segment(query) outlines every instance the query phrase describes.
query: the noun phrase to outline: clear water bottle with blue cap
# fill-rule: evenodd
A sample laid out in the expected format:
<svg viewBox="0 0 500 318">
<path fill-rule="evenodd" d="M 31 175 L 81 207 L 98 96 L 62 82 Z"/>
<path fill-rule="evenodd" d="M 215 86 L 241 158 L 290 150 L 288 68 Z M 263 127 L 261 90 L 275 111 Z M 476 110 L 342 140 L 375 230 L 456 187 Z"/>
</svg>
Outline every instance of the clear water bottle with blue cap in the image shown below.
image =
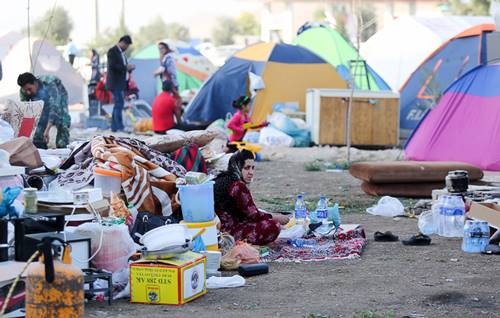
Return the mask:
<svg viewBox="0 0 500 318">
<path fill-rule="evenodd" d="M 324 195 L 320 195 L 320 198 L 317 204 L 316 214 L 317 214 L 318 223 L 326 223 L 328 219 L 328 204 L 326 199 Z"/>
<path fill-rule="evenodd" d="M 300 223 L 305 223 L 307 218 L 307 208 L 302 194 L 299 194 L 295 203 L 295 217 L 297 222 Z"/>
</svg>

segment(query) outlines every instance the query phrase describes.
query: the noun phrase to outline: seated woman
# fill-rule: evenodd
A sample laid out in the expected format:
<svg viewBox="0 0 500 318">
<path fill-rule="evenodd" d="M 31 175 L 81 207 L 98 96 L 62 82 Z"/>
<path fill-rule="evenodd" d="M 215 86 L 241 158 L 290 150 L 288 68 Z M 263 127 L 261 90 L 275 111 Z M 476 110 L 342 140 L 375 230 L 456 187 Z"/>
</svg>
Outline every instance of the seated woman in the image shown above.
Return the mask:
<svg viewBox="0 0 500 318">
<path fill-rule="evenodd" d="M 232 155 L 229 162 L 228 170 L 220 174 L 215 180 L 214 191 L 215 207 L 216 213 L 220 219 L 222 230 L 227 232 L 233 236 L 236 240 L 244 240 L 251 244 L 260 245 L 265 245 L 274 241 L 278 236 L 280 232 L 280 224 L 285 224 L 290 220 L 286 216 L 279 214 L 272 214 L 260 211 L 256 206 L 252 198 L 248 185 L 252 181 L 254 172 L 254 154 L 247 150 L 241 150 Z"/>
</svg>

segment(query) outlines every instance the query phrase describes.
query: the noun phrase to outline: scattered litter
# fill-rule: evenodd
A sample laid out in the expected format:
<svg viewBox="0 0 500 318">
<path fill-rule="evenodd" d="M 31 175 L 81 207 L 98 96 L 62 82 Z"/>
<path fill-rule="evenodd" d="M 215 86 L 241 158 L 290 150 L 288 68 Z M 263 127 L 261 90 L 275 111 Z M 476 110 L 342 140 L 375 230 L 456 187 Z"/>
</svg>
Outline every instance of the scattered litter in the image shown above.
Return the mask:
<svg viewBox="0 0 500 318">
<path fill-rule="evenodd" d="M 246 281 L 242 276 L 238 275 L 233 275 L 235 276 L 227 277 L 219 277 L 213 276 L 209 278 L 206 280 L 206 284 L 208 289 L 228 288 L 232 288 L 244 286 Z"/>
<path fill-rule="evenodd" d="M 378 215 L 382 216 L 393 217 L 397 216 L 404 215 L 404 207 L 402 203 L 396 198 L 388 196 L 384 196 L 378 201 L 377 205 L 371 207 L 366 210 L 369 213 L 373 215 Z"/>
</svg>

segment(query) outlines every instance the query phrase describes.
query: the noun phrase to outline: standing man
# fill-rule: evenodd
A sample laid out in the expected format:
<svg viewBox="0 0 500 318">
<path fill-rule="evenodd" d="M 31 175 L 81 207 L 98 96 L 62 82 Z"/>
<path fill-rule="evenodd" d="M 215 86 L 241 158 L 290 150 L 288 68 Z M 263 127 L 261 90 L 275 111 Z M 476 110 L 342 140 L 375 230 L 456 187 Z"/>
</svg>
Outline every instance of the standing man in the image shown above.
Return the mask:
<svg viewBox="0 0 500 318">
<path fill-rule="evenodd" d="M 117 45 L 109 49 L 107 53 L 107 72 L 106 85 L 107 89 L 111 91 L 113 96 L 114 107 L 113 108 L 111 128 L 113 132 L 124 130 L 122 115 L 122 113 L 124 106 L 124 92 L 127 87 L 127 78 L 128 72 L 134 70 L 135 66 L 131 64 L 128 64 L 125 52 L 132 43 L 132 38 L 128 35 L 123 35 L 120 39 Z"/>
<path fill-rule="evenodd" d="M 71 123 L 71 119 L 68 109 L 68 94 L 60 79 L 52 75 L 48 75 L 36 77 L 30 73 L 23 73 L 18 76 L 17 82 L 20 87 L 20 97 L 21 101 L 34 101 L 43 100 L 44 103 L 41 115 L 35 133 L 33 143 L 37 148 L 46 149 L 49 137 L 49 131 L 52 126 L 57 127 L 56 148 L 65 148 L 69 142 L 69 128 Z"/>
<path fill-rule="evenodd" d="M 73 66 L 75 58 L 78 55 L 79 51 L 78 49 L 71 38 L 70 38 L 66 49 L 69 63 Z"/>
</svg>

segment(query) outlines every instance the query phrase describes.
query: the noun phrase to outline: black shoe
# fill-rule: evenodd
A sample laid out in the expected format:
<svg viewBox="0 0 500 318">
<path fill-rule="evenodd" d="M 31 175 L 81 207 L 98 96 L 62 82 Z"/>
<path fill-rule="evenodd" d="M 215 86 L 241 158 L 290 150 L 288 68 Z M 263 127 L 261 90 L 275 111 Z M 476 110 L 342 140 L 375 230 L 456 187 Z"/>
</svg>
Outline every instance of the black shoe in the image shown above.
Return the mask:
<svg viewBox="0 0 500 318">
<path fill-rule="evenodd" d="M 429 236 L 422 234 L 418 234 L 406 240 L 402 240 L 403 245 L 417 246 L 430 245 L 431 241 L 431 239 Z"/>
<path fill-rule="evenodd" d="M 387 231 L 384 233 L 378 231 L 374 233 L 374 240 L 380 242 L 394 242 L 399 240 L 399 237 L 393 234 L 389 231 Z"/>
</svg>

